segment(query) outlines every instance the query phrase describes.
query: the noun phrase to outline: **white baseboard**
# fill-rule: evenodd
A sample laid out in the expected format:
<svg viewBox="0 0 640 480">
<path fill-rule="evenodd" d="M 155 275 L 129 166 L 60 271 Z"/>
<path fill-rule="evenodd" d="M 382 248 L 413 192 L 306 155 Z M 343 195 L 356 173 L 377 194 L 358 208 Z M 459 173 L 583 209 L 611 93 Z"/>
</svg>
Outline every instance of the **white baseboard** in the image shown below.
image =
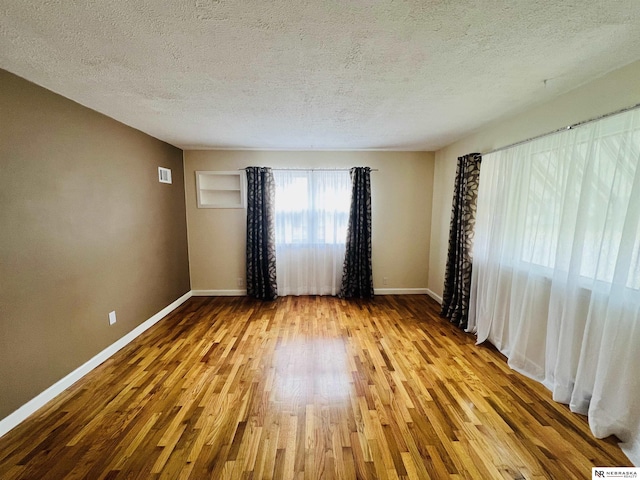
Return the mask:
<svg viewBox="0 0 640 480">
<path fill-rule="evenodd" d="M 0 438 L 61 393 L 109 358 L 182 304 L 192 296 L 192 292 L 190 291 L 151 317 L 79 367 L 54 384 L 20 407 L 15 411 L 0 421 Z"/>
<path fill-rule="evenodd" d="M 428 294 L 427 289 L 423 288 L 384 288 L 380 289 L 376 288 L 373 293 L 376 295 L 403 295 L 424 294 Z"/>
<path fill-rule="evenodd" d="M 442 297 L 431 290 L 430 289 L 426 289 L 426 293 L 440 304 L 442 304 Z"/>
<path fill-rule="evenodd" d="M 428 294 L 441 303 L 441 298 L 426 288 L 384 288 L 380 289 L 376 288 L 373 293 L 376 295 L 403 295 L 424 294 Z M 247 291 L 245 290 L 192 290 L 192 296 L 247 296 Z"/>
<path fill-rule="evenodd" d="M 192 290 L 191 292 L 193 296 L 246 296 L 248 291 L 244 290 Z"/>
</svg>

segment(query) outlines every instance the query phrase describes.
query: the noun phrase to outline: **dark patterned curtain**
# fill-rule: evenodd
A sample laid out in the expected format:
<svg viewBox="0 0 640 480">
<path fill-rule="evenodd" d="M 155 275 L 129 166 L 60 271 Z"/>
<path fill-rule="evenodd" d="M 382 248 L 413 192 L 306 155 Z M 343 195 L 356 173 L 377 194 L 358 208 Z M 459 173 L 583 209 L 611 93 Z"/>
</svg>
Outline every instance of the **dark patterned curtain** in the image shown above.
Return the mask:
<svg viewBox="0 0 640 480">
<path fill-rule="evenodd" d="M 447 262 L 445 274 L 445 281 L 441 314 L 461 328 L 467 328 L 472 266 L 471 250 L 472 250 L 481 160 L 481 154 L 473 153 L 458 158 L 454 196 L 453 200 Z"/>
<path fill-rule="evenodd" d="M 352 194 L 344 264 L 342 282 L 339 296 L 343 298 L 369 298 L 374 296 L 372 271 L 371 208 L 371 200 L 370 167 L 355 167 L 350 170 L 352 182 Z"/>
<path fill-rule="evenodd" d="M 270 300 L 277 298 L 274 216 L 275 210 L 275 187 L 272 169 L 264 167 L 248 167 L 246 171 L 247 179 L 247 227 L 246 250 L 246 276 L 247 294 L 259 299 Z"/>
</svg>

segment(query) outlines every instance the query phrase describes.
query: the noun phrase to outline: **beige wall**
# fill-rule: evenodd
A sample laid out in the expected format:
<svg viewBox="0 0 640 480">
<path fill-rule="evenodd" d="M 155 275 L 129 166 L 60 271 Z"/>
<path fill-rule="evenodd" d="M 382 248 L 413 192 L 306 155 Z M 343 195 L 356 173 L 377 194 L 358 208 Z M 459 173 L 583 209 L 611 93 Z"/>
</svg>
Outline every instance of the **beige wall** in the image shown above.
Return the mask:
<svg viewBox="0 0 640 480">
<path fill-rule="evenodd" d="M 348 168 L 354 166 L 369 166 L 380 170 L 372 173 L 372 226 L 374 288 L 427 288 L 433 169 L 434 155 L 428 152 L 342 152 L 242 151 L 184 151 L 185 176 L 191 279 L 192 289 L 197 290 L 238 290 L 237 279 L 245 277 L 245 231 L 246 213 L 244 209 L 197 209 L 194 171 L 201 170 L 233 171 L 248 166 L 319 168 Z M 388 277 L 388 284 L 383 286 L 383 277 Z"/>
<path fill-rule="evenodd" d="M 88 360 L 188 291 L 189 283 L 182 155 L 180 150 L 146 135 L 6 72 L 0 70 L 0 418 L 4 417 Z M 171 167 L 175 179 L 172 185 L 158 184 L 157 166 Z M 108 314 L 113 309 L 117 314 L 117 324 L 109 326 Z"/>
<path fill-rule="evenodd" d="M 433 209 L 430 248 L 429 276 L 428 283 L 429 289 L 442 296 L 447 251 L 450 216 L 457 157 L 474 152 L 485 152 L 578 122 L 640 103 L 640 62 L 636 62 L 589 83 L 562 96 L 553 101 L 527 111 L 509 119 L 483 128 L 475 133 L 451 145 L 436 152 L 434 178 Z"/>
</svg>

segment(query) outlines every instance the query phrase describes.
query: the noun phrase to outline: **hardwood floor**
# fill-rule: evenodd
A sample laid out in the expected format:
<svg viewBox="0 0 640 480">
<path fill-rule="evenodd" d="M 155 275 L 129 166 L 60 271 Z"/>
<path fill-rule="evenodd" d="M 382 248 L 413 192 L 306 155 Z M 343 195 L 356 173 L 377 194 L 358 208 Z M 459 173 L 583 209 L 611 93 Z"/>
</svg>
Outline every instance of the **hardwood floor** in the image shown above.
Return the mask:
<svg viewBox="0 0 640 480">
<path fill-rule="evenodd" d="M 245 298 L 194 297 L 0 440 L 0 477 L 4 479 L 227 479 L 463 479 L 554 479 L 591 478 L 591 467 L 632 465 L 612 440 L 594 440 L 583 417 L 552 401 L 547 389 L 509 369 L 501 355 L 491 348 L 474 345 L 474 339 L 438 317 L 436 303 L 426 296 L 380 296 L 371 301 L 344 301 L 329 297 L 287 297 L 264 303 Z"/>
</svg>

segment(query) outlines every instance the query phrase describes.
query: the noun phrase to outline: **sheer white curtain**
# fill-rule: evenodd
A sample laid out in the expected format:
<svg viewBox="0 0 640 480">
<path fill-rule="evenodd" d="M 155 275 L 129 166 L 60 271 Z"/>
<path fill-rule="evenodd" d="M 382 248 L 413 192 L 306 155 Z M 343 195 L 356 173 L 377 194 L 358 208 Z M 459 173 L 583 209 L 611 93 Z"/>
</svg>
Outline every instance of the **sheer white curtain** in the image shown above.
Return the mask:
<svg viewBox="0 0 640 480">
<path fill-rule="evenodd" d="M 477 331 L 478 343 L 488 340 L 507 356 L 511 367 L 544 383 L 552 391 L 554 400 L 569 404 L 573 411 L 587 414 L 592 431 L 599 439 L 615 433 L 623 442 L 622 448 L 636 465 L 640 462 L 640 277 L 640 113 L 637 109 L 501 151 L 484 156 L 478 197 L 469 328 Z"/>
<path fill-rule="evenodd" d="M 345 252 L 345 246 L 350 204 L 351 182 L 348 171 L 311 170 L 274 170 L 274 176 L 276 187 L 275 199 L 276 251 L 276 266 L 278 291 L 279 295 L 335 295 L 339 292 Z"/>
</svg>

